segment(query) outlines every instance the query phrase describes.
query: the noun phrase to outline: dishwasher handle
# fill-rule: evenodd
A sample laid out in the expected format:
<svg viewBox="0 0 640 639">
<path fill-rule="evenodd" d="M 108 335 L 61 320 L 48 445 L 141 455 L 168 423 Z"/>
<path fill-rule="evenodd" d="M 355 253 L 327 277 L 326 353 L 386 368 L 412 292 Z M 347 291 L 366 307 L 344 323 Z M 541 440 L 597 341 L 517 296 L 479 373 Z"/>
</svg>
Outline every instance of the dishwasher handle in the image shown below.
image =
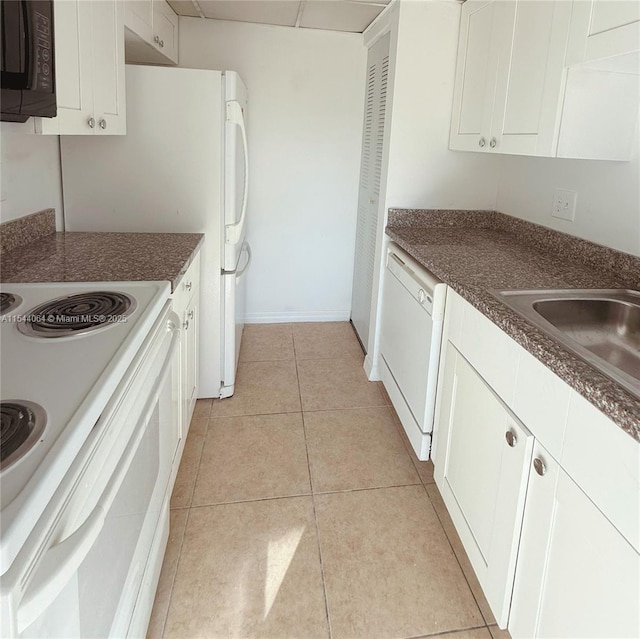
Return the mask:
<svg viewBox="0 0 640 639">
<path fill-rule="evenodd" d="M 433 275 L 425 270 L 420 269 L 420 272 L 407 263 L 394 253 L 389 250 L 387 262 L 387 269 L 403 286 L 426 311 L 431 315 L 433 308 L 433 300 L 436 285 L 441 282 Z"/>
</svg>

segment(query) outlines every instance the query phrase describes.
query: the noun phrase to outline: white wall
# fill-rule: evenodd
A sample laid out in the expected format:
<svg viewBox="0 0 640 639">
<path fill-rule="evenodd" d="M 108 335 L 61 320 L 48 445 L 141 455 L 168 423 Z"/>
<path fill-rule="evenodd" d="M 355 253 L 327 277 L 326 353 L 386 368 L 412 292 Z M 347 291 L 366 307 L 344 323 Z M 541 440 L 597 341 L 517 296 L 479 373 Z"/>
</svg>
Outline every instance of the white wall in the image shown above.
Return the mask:
<svg viewBox="0 0 640 639">
<path fill-rule="evenodd" d="M 485 154 L 453 152 L 448 149 L 460 14 L 460 4 L 454 0 L 431 0 L 427 1 L 401 0 L 386 11 L 365 35 L 366 42 L 373 42 L 378 35 L 390 29 L 391 33 L 390 53 L 392 72 L 392 100 L 385 130 L 388 149 L 388 160 L 383 167 L 382 213 L 379 220 L 370 328 L 365 367 L 371 379 L 379 379 L 378 368 L 380 307 L 378 303 L 383 287 L 383 258 L 388 240 L 384 233 L 387 208 L 495 209 L 496 203 L 500 162 L 499 158 Z"/>
<path fill-rule="evenodd" d="M 623 162 L 553 159 L 513 156 L 503 156 L 496 209 L 500 211 L 613 248 L 640 256 L 640 165 L 637 152 L 631 162 Z M 578 193 L 575 220 L 571 222 L 551 217 L 551 205 L 555 188 L 574 190 Z"/>
<path fill-rule="evenodd" d="M 180 18 L 180 65 L 187 67 L 237 70 L 246 82 L 249 92 L 249 147 L 251 176 L 248 213 L 248 239 L 253 249 L 253 262 L 248 275 L 247 319 L 251 322 L 273 321 L 348 320 L 350 309 L 364 92 L 365 53 L 361 35 L 187 18 Z"/>
<path fill-rule="evenodd" d="M 58 136 L 40 136 L 27 133 L 28 129 L 33 131 L 33 122 L 29 119 L 25 124 L 5 123 L 0 124 L 0 182 L 1 186 L 0 205 L 0 222 L 6 222 L 48 208 L 55 208 L 59 222 L 62 212 L 62 199 Z"/>
</svg>

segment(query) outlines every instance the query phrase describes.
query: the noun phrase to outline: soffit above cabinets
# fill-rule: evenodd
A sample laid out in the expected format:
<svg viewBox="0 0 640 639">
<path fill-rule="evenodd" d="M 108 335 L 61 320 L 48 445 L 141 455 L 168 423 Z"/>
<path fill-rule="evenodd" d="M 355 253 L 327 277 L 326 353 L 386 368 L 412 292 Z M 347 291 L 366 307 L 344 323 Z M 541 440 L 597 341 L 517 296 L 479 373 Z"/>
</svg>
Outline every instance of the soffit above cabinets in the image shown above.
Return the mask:
<svg viewBox="0 0 640 639">
<path fill-rule="evenodd" d="M 362 33 L 392 0 L 167 0 L 178 15 L 213 19 L 256 23 L 273 25 L 357 33 Z"/>
</svg>

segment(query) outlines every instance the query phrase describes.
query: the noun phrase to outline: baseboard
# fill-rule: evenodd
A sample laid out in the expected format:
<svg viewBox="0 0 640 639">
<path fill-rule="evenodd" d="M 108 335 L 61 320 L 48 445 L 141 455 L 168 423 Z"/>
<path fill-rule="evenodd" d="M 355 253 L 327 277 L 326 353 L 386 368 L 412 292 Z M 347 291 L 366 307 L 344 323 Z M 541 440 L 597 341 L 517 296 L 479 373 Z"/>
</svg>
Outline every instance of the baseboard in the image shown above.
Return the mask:
<svg viewBox="0 0 640 639">
<path fill-rule="evenodd" d="M 350 311 L 347 310 L 343 311 L 322 311 L 267 313 L 246 313 L 244 319 L 245 323 L 249 324 L 272 323 L 316 322 L 349 321 L 350 317 Z"/>
<path fill-rule="evenodd" d="M 379 367 L 373 362 L 373 358 L 368 353 L 365 358 L 363 366 L 366 374 L 369 381 L 379 381 L 382 379 Z"/>
</svg>

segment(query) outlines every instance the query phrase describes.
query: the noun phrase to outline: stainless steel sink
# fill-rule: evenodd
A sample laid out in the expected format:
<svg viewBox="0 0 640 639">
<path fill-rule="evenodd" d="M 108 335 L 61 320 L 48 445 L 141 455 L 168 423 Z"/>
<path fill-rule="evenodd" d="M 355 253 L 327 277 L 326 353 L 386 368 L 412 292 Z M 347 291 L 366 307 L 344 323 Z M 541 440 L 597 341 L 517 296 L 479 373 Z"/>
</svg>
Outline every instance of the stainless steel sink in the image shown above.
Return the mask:
<svg viewBox="0 0 640 639">
<path fill-rule="evenodd" d="M 568 290 L 513 290 L 491 291 L 495 297 L 557 341 L 568 350 L 577 355 L 620 384 L 635 396 L 640 398 L 640 291 L 616 289 L 597 290 L 591 289 Z"/>
</svg>

